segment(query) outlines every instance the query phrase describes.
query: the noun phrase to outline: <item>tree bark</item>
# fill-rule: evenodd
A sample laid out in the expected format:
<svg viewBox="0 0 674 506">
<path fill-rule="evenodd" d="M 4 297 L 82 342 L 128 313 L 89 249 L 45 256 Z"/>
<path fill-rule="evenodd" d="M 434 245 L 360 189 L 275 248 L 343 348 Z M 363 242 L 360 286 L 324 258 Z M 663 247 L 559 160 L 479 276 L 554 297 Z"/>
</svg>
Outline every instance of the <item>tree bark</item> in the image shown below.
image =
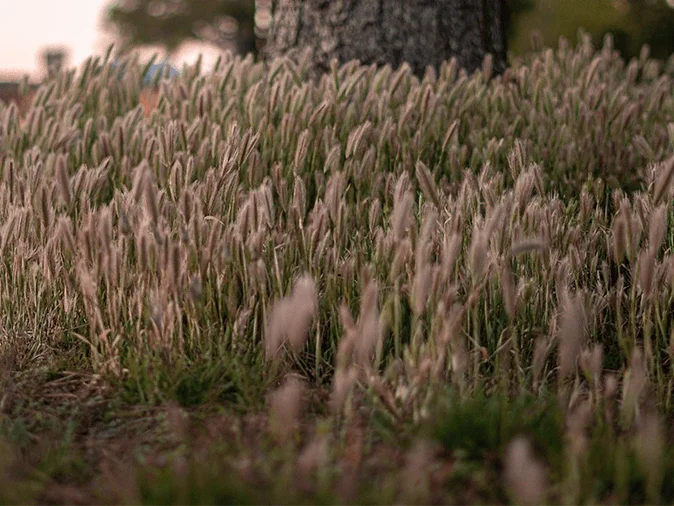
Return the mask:
<svg viewBox="0 0 674 506">
<path fill-rule="evenodd" d="M 337 58 L 341 64 L 356 58 L 366 65 L 374 63 L 380 65 L 391 64 L 394 69 L 406 61 L 417 76 L 422 76 L 429 65 L 438 70 L 442 62 L 455 57 L 459 66 L 470 72 L 480 68 L 487 53 L 493 56 L 493 74 L 502 73 L 507 66 L 506 44 L 507 18 L 506 0 L 272 0 L 272 26 L 264 53 L 267 58 L 294 54 L 295 50 L 310 49 L 312 61 L 316 69 L 321 72 L 329 71 L 330 59 Z"/>
</svg>

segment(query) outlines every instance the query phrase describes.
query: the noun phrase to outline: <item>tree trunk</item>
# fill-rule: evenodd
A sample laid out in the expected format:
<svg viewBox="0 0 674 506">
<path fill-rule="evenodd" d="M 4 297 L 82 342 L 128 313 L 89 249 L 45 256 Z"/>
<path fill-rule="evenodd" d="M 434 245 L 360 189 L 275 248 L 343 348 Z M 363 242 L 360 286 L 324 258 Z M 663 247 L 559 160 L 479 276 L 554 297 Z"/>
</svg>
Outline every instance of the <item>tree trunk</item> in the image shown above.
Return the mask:
<svg viewBox="0 0 674 506">
<path fill-rule="evenodd" d="M 443 61 L 456 57 L 459 66 L 471 72 L 479 68 L 487 54 L 492 54 L 494 74 L 502 73 L 507 66 L 506 44 L 507 18 L 506 0 L 272 0 L 272 26 L 264 53 L 269 58 L 291 54 L 296 50 L 310 49 L 314 66 L 320 72 L 329 71 L 330 59 L 335 58 L 341 63 L 357 58 L 364 64 L 391 64 L 394 69 L 406 61 L 417 76 L 422 76 L 429 65 L 437 70 Z"/>
</svg>

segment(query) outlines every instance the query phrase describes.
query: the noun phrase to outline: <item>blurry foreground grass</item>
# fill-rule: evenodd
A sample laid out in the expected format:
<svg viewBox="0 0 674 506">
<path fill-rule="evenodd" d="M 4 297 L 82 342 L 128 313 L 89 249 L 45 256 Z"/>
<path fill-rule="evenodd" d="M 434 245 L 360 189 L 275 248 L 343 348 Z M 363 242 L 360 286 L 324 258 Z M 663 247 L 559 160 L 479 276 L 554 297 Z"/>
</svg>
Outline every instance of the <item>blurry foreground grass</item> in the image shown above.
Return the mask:
<svg viewBox="0 0 674 506">
<path fill-rule="evenodd" d="M 671 188 L 674 177 L 674 59 L 662 64 L 645 53 L 625 66 L 608 42 L 597 52 L 586 39 L 574 49 L 565 44 L 515 63 L 505 76 L 489 80 L 489 65 L 470 78 L 449 63 L 420 81 L 406 68 L 336 67 L 318 83 L 309 82 L 304 64 L 278 59 L 268 67 L 226 58 L 204 76 L 196 66 L 177 79 L 159 82 L 155 108 L 143 109 L 140 84 L 144 69 L 133 60 L 118 68 L 97 59 L 42 86 L 25 117 L 13 105 L 0 107 L 0 502 L 103 503 L 392 502 L 483 503 L 487 502 L 652 503 L 674 501 L 673 417 L 674 269 Z"/>
</svg>

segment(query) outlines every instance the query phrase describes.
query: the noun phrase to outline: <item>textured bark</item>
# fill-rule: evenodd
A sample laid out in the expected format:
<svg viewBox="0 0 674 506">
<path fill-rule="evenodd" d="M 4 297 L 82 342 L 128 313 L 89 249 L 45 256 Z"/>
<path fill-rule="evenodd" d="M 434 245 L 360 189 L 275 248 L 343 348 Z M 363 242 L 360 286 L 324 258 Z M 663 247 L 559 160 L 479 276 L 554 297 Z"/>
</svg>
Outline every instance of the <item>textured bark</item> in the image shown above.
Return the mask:
<svg viewBox="0 0 674 506">
<path fill-rule="evenodd" d="M 395 69 L 405 60 L 417 75 L 422 76 L 428 64 L 438 70 L 443 61 L 455 57 L 460 67 L 472 72 L 481 66 L 486 54 L 493 54 L 493 73 L 502 73 L 507 65 L 506 47 L 507 15 L 506 0 L 272 0 L 272 28 L 265 50 L 266 57 L 294 54 L 296 50 L 310 49 L 314 65 L 318 71 L 328 71 L 331 58 L 337 58 L 341 64 L 356 58 L 364 64 L 391 64 Z"/>
</svg>

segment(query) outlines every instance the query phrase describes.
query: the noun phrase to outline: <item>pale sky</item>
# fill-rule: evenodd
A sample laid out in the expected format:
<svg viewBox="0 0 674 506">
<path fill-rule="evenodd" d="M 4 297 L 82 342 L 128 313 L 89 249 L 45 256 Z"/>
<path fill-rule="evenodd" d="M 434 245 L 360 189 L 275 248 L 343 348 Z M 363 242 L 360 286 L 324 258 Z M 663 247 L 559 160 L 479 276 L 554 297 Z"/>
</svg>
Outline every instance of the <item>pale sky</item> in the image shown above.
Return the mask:
<svg viewBox="0 0 674 506">
<path fill-rule="evenodd" d="M 5 76 L 21 76 L 27 73 L 37 80 L 44 72 L 40 58 L 41 50 L 46 46 L 65 46 L 69 51 L 68 66 L 78 66 L 91 55 L 103 53 L 110 41 L 100 27 L 103 10 L 110 0 L 0 0 L 0 80 Z M 179 66 L 185 61 L 193 61 L 197 53 L 206 48 L 193 46 L 181 51 L 176 62 Z M 214 53 L 210 50 L 203 60 L 207 63 L 214 59 Z"/>
</svg>

